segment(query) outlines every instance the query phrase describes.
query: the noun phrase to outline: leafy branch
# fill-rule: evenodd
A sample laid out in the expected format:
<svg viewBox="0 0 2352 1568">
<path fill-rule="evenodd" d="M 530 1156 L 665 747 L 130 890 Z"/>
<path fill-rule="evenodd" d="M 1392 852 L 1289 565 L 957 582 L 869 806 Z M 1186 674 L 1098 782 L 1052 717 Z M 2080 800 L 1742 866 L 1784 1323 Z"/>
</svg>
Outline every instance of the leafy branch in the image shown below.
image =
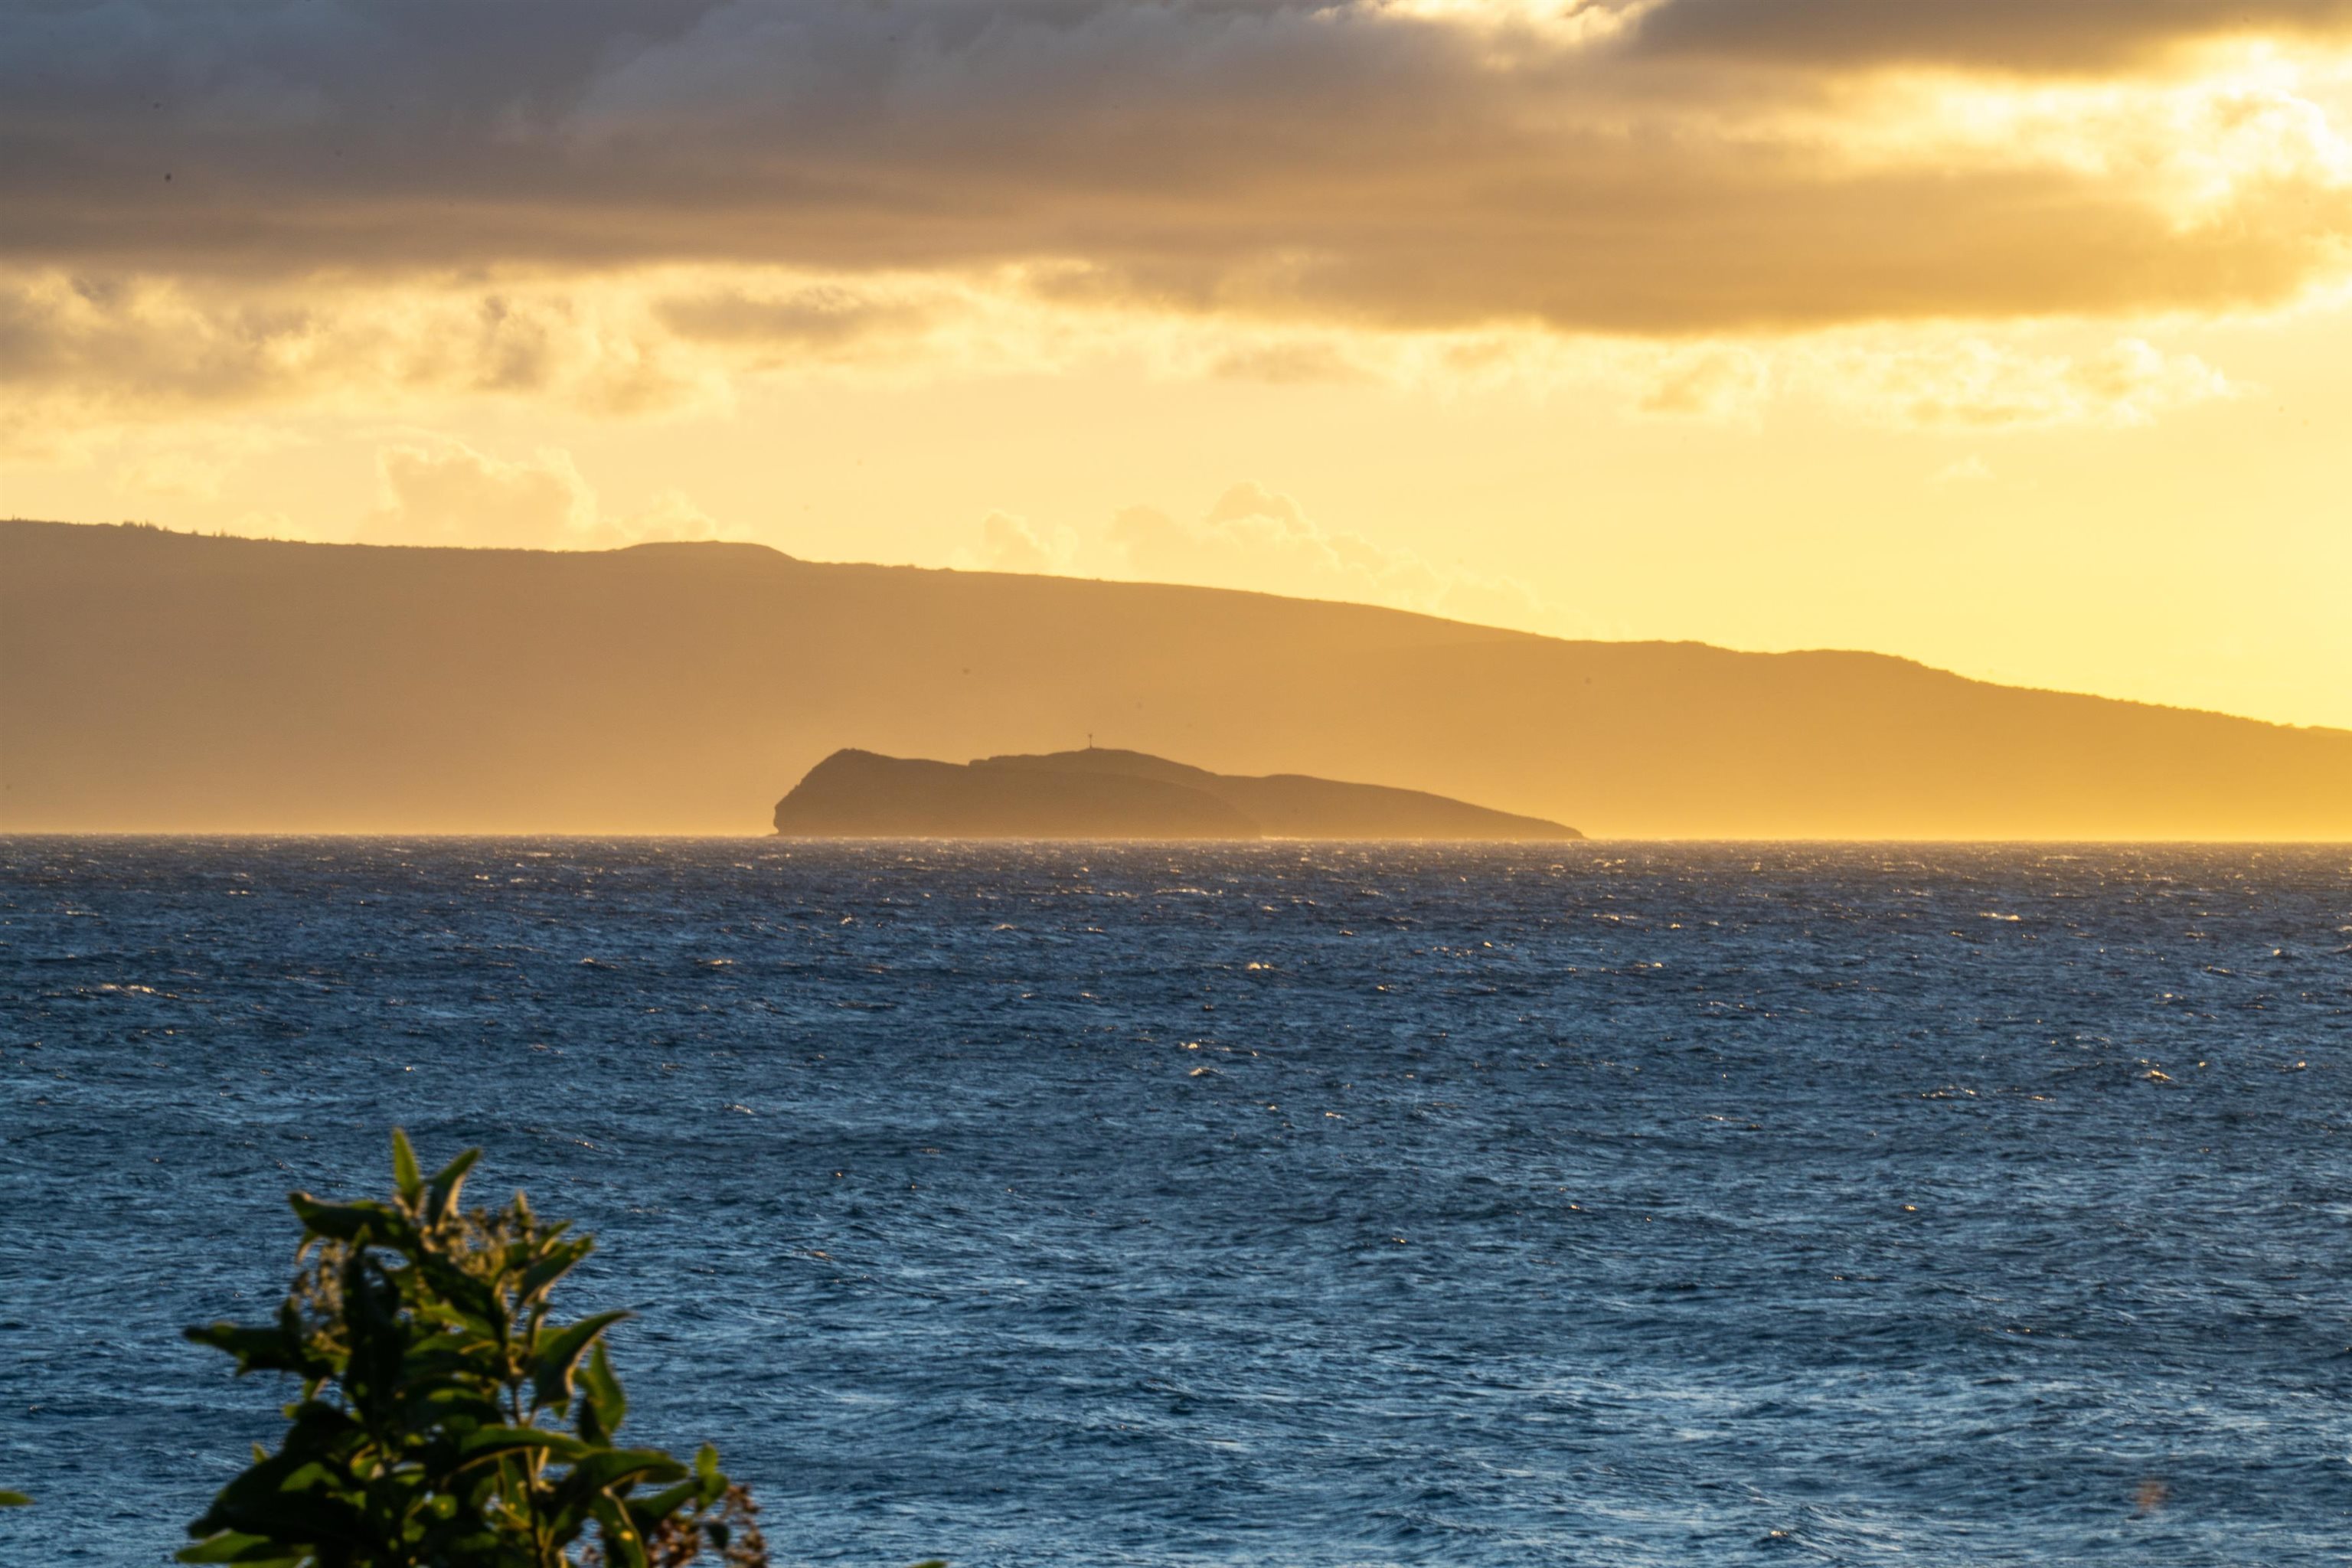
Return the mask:
<svg viewBox="0 0 2352 1568">
<path fill-rule="evenodd" d="M 603 1343 L 606 1330 L 630 1314 L 610 1310 L 566 1323 L 552 1317 L 551 1292 L 593 1247 L 593 1238 L 536 1216 L 520 1193 L 503 1209 L 460 1209 L 462 1186 L 480 1151 L 467 1151 L 427 1180 L 404 1133 L 394 1132 L 392 1199 L 332 1205 L 298 1192 L 289 1200 L 304 1227 L 295 1282 L 269 1324 L 217 1323 L 187 1331 L 188 1338 L 233 1355 L 240 1373 L 274 1371 L 299 1380 L 299 1398 L 284 1407 L 289 1427 L 275 1454 L 257 1445 L 252 1465 L 226 1485 L 189 1531 L 198 1542 L 179 1553 L 180 1562 L 278 1568 L 681 1568 L 713 1555 L 732 1568 L 768 1563 L 750 1496 L 728 1479 L 707 1445 L 689 1465 L 661 1450 L 617 1444 L 628 1402 Z"/>
</svg>

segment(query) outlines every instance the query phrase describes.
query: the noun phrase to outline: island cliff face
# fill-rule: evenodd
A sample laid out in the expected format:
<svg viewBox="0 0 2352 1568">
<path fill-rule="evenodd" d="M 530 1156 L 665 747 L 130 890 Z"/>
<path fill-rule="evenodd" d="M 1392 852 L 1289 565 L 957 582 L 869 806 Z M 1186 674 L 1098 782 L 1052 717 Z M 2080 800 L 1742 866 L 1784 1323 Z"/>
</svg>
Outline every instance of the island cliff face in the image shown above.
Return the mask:
<svg viewBox="0 0 2352 1568">
<path fill-rule="evenodd" d="M 890 757 L 856 749 L 839 750 L 816 765 L 774 809 L 778 835 L 817 837 L 885 837 L 1228 839 L 1270 837 L 1336 839 L 1559 840 L 1581 838 L 1577 830 L 1549 820 L 1499 812 L 1423 792 L 1286 774 L 1264 777 L 1225 776 L 1133 751 L 1090 749 L 1045 754 L 988 757 L 965 764 Z"/>
</svg>

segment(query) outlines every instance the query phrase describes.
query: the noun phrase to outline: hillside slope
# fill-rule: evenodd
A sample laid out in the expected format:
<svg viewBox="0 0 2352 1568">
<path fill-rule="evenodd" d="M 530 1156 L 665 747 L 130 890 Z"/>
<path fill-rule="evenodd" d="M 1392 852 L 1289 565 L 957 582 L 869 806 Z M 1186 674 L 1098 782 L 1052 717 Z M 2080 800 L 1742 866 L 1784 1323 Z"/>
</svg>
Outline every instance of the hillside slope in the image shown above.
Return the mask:
<svg viewBox="0 0 2352 1568">
<path fill-rule="evenodd" d="M 799 562 L 756 545 L 660 545 L 595 554 L 339 546 L 197 537 L 131 528 L 0 522 L 0 826 L 10 829 L 761 833 L 780 793 L 837 747 L 955 758 L 1099 744 L 1173 754 L 1223 773 L 1303 773 L 1421 789 L 1573 824 L 1598 836 L 2352 838 L 2352 732 L 2286 728 L 2224 716 L 1987 685 L 1886 657 L 1854 653 L 1741 654 L 1699 645 L 1566 642 L 1366 607 L 1193 588 Z"/>
</svg>

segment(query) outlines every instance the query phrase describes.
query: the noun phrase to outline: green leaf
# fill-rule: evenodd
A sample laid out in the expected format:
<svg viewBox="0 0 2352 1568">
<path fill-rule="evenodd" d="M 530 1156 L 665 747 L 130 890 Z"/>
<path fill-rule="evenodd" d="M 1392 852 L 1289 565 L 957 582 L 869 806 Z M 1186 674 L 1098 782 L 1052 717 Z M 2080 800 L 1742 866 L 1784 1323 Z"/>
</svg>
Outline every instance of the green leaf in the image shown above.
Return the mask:
<svg viewBox="0 0 2352 1568">
<path fill-rule="evenodd" d="M 698 1481 L 689 1479 L 646 1496 L 633 1496 L 627 1500 L 630 1510 L 638 1520 L 656 1522 L 668 1518 L 688 1503 L 700 1500 L 703 1489 Z"/>
<path fill-rule="evenodd" d="M 591 1510 L 599 1525 L 606 1557 L 614 1568 L 647 1568 L 643 1534 L 629 1505 L 607 1493 L 595 1498 Z"/>
<path fill-rule="evenodd" d="M 467 1172 L 480 1157 L 482 1152 L 478 1147 L 463 1152 L 433 1177 L 426 1199 L 425 1217 L 428 1224 L 442 1225 L 454 1215 L 459 1194 Z"/>
<path fill-rule="evenodd" d="M 606 1328 L 633 1315 L 626 1310 L 615 1310 L 595 1314 L 569 1326 L 536 1348 L 532 1364 L 535 1409 L 568 1404 L 572 1396 L 574 1369 L 583 1353 Z"/>
<path fill-rule="evenodd" d="M 526 1303 L 533 1301 L 558 1281 L 594 1248 L 592 1237 L 583 1237 L 550 1247 L 546 1255 L 523 1273 L 518 1289 L 518 1299 Z"/>
<path fill-rule="evenodd" d="M 341 1205 L 325 1203 L 304 1192 L 289 1194 L 289 1202 L 303 1223 L 309 1235 L 362 1247 L 373 1242 L 401 1247 L 413 1242 L 414 1227 L 404 1215 L 384 1205 L 370 1201 Z"/>
<path fill-rule="evenodd" d="M 603 1451 L 562 1432 L 546 1428 L 504 1426 L 485 1427 L 467 1435 L 458 1445 L 458 1450 L 467 1463 L 509 1452 L 534 1449 L 542 1450 L 562 1462 L 577 1462 Z"/>
<path fill-rule="evenodd" d="M 496 1284 L 474 1278 L 445 1256 L 428 1252 L 416 1258 L 419 1277 L 428 1288 L 428 1300 L 420 1303 L 420 1309 L 446 1320 L 452 1317 L 467 1320 L 492 1337 L 502 1335 L 504 1318 Z"/>
<path fill-rule="evenodd" d="M 415 1152 L 404 1130 L 394 1127 L 391 1135 L 395 1189 L 404 1204 L 414 1211 L 423 1193 L 423 1183 Z"/>
<path fill-rule="evenodd" d="M 632 1482 L 641 1479 L 661 1482 L 677 1480 L 687 1473 L 685 1466 L 661 1450 L 606 1448 L 591 1452 L 576 1461 L 558 1492 L 585 1501 L 595 1494 L 625 1481 Z"/>
<path fill-rule="evenodd" d="M 628 1404 L 622 1384 L 611 1366 L 605 1346 L 601 1338 L 595 1343 L 578 1378 L 582 1387 L 582 1402 L 576 1423 L 583 1436 L 593 1443 L 610 1443 L 625 1417 Z"/>
<path fill-rule="evenodd" d="M 236 1360 L 238 1375 L 255 1372 L 283 1372 L 307 1379 L 331 1374 L 333 1364 L 320 1354 L 298 1333 L 289 1332 L 283 1324 L 267 1328 L 223 1322 L 184 1328 L 182 1335 L 191 1342 L 224 1351 Z"/>
</svg>

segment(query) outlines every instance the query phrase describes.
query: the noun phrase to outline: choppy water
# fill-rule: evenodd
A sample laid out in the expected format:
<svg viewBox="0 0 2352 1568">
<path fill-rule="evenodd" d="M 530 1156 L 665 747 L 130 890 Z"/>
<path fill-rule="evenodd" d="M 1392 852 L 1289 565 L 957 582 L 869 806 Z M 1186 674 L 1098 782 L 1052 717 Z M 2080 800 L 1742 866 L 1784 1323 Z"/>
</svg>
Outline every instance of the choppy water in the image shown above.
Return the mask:
<svg viewBox="0 0 2352 1568">
<path fill-rule="evenodd" d="M 572 1303 L 641 1308 L 615 1344 L 647 1440 L 712 1438 L 761 1497 L 782 1561 L 1036 1564 L 2344 1563 L 2352 1558 L 2352 868 L 2345 850 L 1697 847 L 824 847 L 745 843 L 16 840 L 0 843 L 0 1473 L 44 1503 L 0 1521 L 0 1562 L 158 1563 L 282 1396 L 174 1337 L 182 1323 L 263 1312 L 283 1283 L 293 1231 L 282 1191 L 381 1188 L 385 1128 L 404 1122 L 430 1157 L 486 1144 L 486 1176 L 601 1233 Z"/>
</svg>

